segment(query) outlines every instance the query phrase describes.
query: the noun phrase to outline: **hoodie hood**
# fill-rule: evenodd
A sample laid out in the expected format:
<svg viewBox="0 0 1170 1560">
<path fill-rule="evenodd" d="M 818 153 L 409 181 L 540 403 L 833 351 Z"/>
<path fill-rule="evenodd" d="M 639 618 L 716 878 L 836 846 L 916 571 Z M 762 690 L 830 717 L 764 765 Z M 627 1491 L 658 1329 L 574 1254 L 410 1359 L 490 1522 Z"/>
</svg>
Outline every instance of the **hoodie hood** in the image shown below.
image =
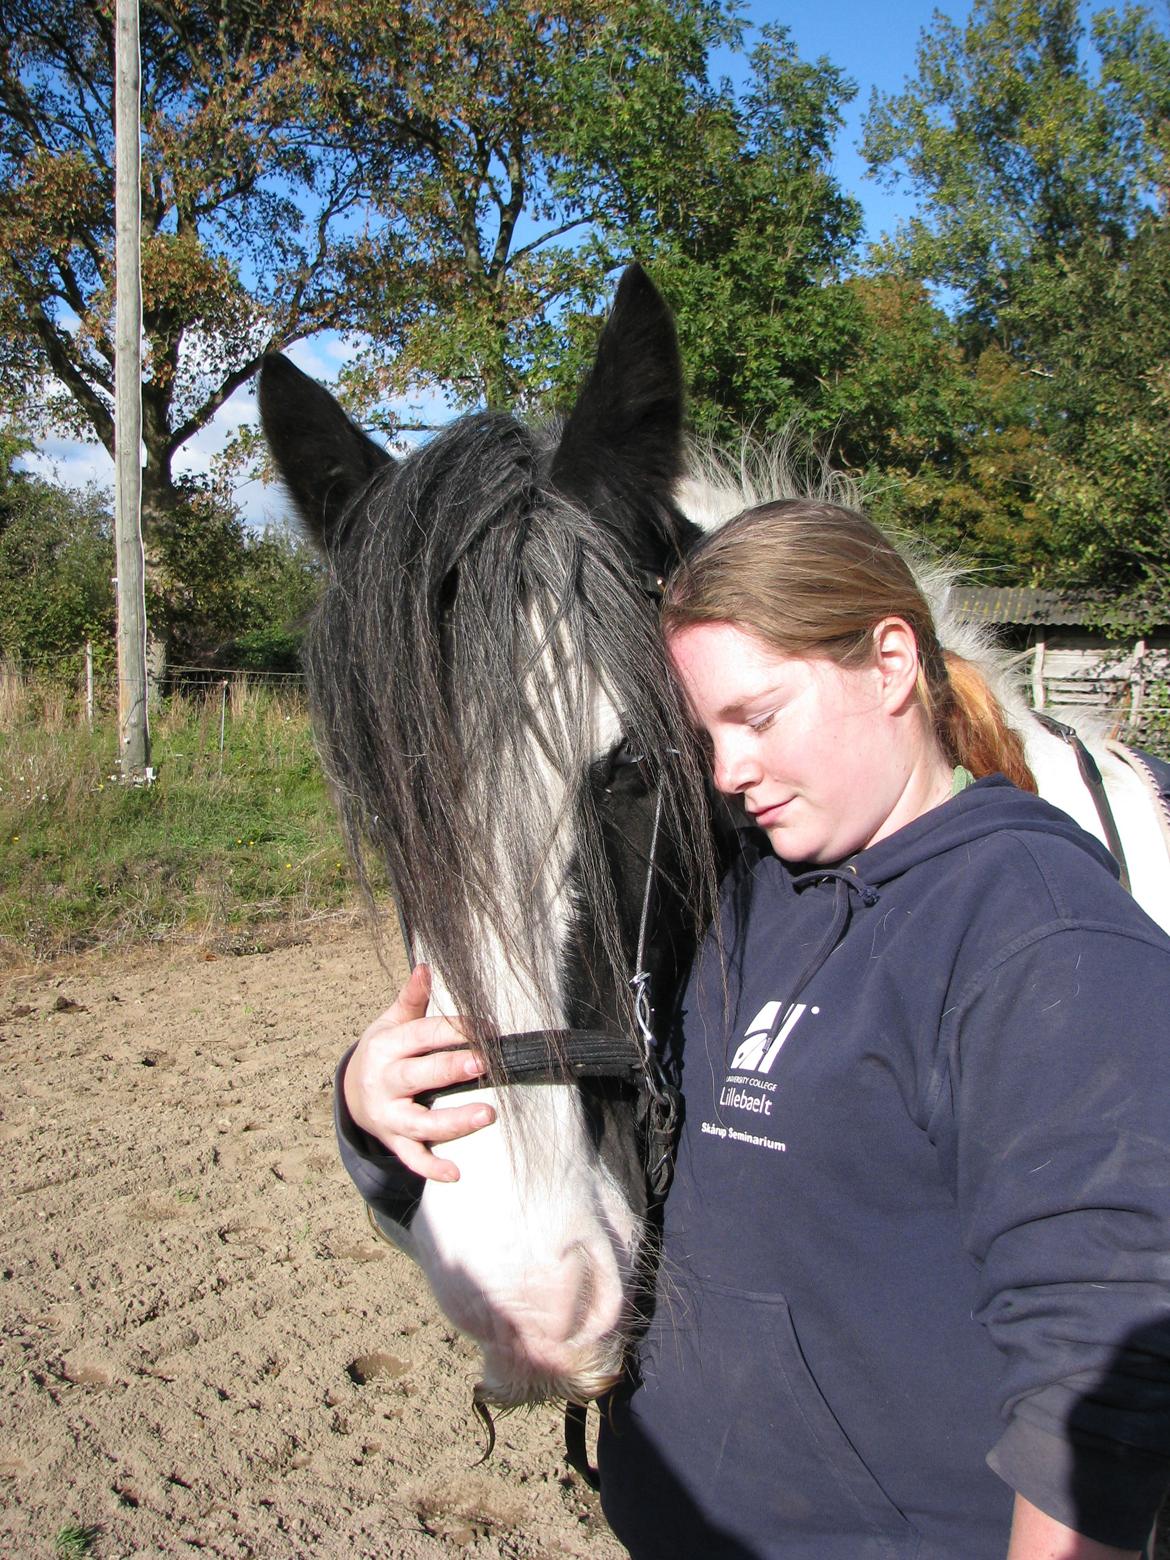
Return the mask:
<svg viewBox="0 0 1170 1560">
<path fill-rule="evenodd" d="M 773 1042 L 805 986 L 811 981 L 849 930 L 856 907 L 873 908 L 881 903 L 882 889 L 910 870 L 939 856 L 1004 831 L 1060 836 L 1118 876 L 1117 862 L 1101 843 L 1081 829 L 1067 814 L 1016 787 L 998 773 L 975 782 L 953 797 L 838 867 L 788 868 L 792 890 L 798 894 L 814 888 L 832 890 L 833 906 L 829 921 L 800 973 L 779 1004 L 767 1038 Z"/>
<path fill-rule="evenodd" d="M 932 809 L 891 836 L 859 853 L 846 867 L 863 882 L 877 888 L 927 860 L 1000 831 L 1060 836 L 1108 868 L 1116 879 L 1118 864 L 1102 844 L 1079 827 L 1067 814 L 1017 787 L 999 773 L 979 780 L 942 805 Z M 800 872 L 794 879 L 794 887 L 818 876 L 814 869 Z"/>
</svg>

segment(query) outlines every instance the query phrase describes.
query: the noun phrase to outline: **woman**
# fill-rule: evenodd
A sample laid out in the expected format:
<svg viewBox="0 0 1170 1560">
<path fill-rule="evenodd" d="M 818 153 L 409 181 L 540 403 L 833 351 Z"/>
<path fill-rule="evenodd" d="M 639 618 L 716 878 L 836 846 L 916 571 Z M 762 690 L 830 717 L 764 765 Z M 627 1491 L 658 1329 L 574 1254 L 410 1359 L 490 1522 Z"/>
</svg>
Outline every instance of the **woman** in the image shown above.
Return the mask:
<svg viewBox="0 0 1170 1560">
<path fill-rule="evenodd" d="M 926 602 L 903 559 L 863 516 L 829 506 L 785 501 L 745 513 L 703 543 L 668 590 L 663 621 L 671 660 L 695 721 L 709 736 L 716 786 L 740 800 L 758 832 L 724 889 L 721 928 L 700 953 L 683 1003 L 681 1061 L 686 1116 L 665 1223 L 658 1298 L 633 1376 L 606 1416 L 600 1450 L 604 1509 L 634 1556 L 1087 1560 L 1139 1554 L 1170 1475 L 1170 1074 L 1164 1015 L 1170 1011 L 1170 943 L 1119 889 L 1103 848 L 1033 795 L 1021 748 L 975 668 L 942 653 Z M 347 1113 L 421 1175 L 452 1176 L 427 1145 L 468 1132 L 487 1119 L 482 1105 L 444 1111 L 441 1129 L 408 1096 L 476 1072 L 469 1053 L 424 1054 L 452 1032 L 425 1012 L 425 976 L 416 972 L 390 1012 L 364 1035 L 344 1075 Z M 358 1136 L 342 1118 L 347 1160 L 362 1185 Z"/>
</svg>

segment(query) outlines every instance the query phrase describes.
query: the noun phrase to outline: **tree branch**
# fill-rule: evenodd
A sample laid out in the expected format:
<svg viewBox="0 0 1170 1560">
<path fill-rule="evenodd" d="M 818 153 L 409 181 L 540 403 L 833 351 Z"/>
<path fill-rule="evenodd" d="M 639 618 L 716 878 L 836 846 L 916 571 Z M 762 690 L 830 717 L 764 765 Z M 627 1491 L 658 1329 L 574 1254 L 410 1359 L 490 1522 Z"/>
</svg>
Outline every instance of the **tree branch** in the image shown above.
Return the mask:
<svg viewBox="0 0 1170 1560">
<path fill-rule="evenodd" d="M 84 411 L 100 441 L 112 457 L 114 452 L 114 418 L 108 406 L 97 393 L 71 355 L 65 339 L 37 301 L 28 306 L 28 322 L 42 344 L 54 373 L 62 382 Z"/>
</svg>

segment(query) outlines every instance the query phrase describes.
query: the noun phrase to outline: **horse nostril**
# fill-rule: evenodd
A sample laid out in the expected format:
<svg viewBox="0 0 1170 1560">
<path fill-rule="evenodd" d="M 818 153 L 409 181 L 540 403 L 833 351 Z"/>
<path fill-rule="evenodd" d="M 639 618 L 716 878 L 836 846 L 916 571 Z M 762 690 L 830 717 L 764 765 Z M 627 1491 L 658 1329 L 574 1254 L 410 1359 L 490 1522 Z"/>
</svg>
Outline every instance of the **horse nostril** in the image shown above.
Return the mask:
<svg viewBox="0 0 1170 1560">
<path fill-rule="evenodd" d="M 569 1270 L 566 1276 L 570 1282 L 570 1291 L 575 1298 L 565 1338 L 576 1337 L 583 1329 L 594 1308 L 597 1285 L 596 1267 L 586 1247 L 581 1242 L 575 1242 L 562 1252 L 562 1260 Z"/>
</svg>

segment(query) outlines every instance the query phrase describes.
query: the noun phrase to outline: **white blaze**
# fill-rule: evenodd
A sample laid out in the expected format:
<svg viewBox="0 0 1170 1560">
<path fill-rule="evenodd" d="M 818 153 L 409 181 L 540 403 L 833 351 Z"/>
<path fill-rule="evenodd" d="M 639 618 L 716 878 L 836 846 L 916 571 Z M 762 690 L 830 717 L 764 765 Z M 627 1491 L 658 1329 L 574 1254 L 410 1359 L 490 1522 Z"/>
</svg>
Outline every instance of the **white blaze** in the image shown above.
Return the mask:
<svg viewBox="0 0 1170 1560">
<path fill-rule="evenodd" d="M 424 1268 L 437 1298 L 450 1319 L 480 1343 L 484 1357 L 486 1395 L 500 1401 L 524 1401 L 538 1396 L 597 1392 L 620 1367 L 626 1299 L 639 1237 L 639 1222 L 588 1137 L 577 1090 L 556 1084 L 507 1089 L 507 1100 L 486 1088 L 446 1097 L 447 1106 L 484 1098 L 500 1111 L 497 1122 L 439 1150 L 461 1169 L 457 1183 L 428 1182 L 410 1232 L 411 1251 Z M 535 945 L 543 955 L 536 984 L 510 966 L 494 932 L 482 927 L 476 943 L 491 973 L 489 997 L 503 1033 L 567 1026 L 560 980 L 562 951 L 570 912 L 568 876 L 574 843 L 572 811 L 563 781 L 534 742 L 525 782 L 545 804 L 549 838 L 539 882 L 505 885 L 517 914 L 537 919 Z M 616 745 L 621 731 L 611 703 L 598 694 L 592 748 L 599 755 Z M 454 1016 L 454 1005 L 437 968 L 430 1011 Z M 492 824 L 491 798 L 484 798 L 485 829 Z"/>
</svg>

